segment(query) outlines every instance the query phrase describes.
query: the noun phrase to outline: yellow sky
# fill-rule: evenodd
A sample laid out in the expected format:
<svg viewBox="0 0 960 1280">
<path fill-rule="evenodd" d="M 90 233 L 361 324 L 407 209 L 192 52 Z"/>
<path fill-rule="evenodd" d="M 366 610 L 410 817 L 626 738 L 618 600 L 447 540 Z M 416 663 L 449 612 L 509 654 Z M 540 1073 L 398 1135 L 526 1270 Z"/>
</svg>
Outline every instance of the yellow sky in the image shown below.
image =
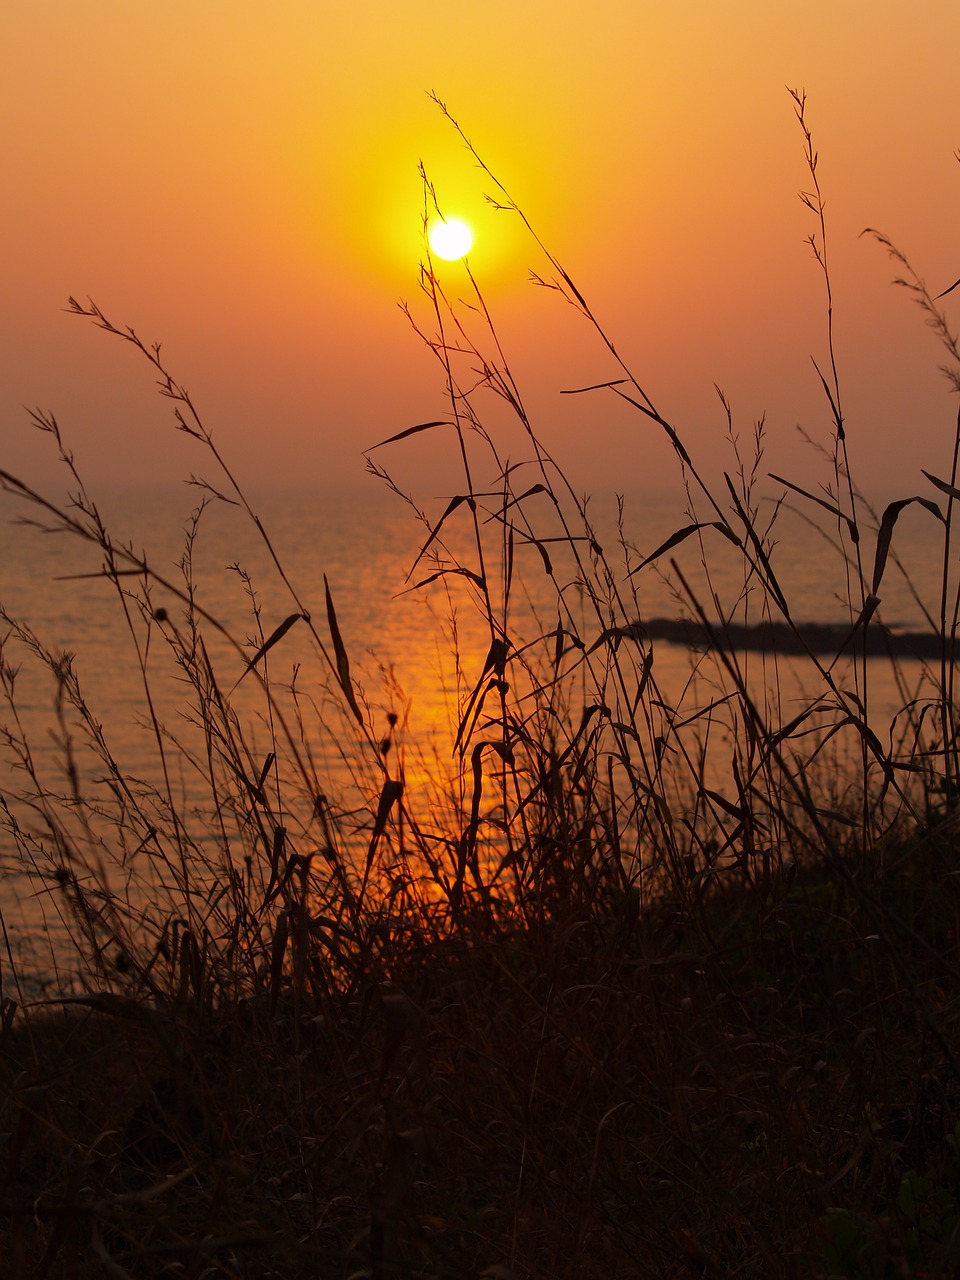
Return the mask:
<svg viewBox="0 0 960 1280">
<path fill-rule="evenodd" d="M 890 287 L 891 264 L 860 232 L 868 224 L 891 234 L 937 291 L 960 276 L 960 90 L 956 72 L 960 9 L 950 0 L 906 6 L 893 0 L 691 2 L 494 0 L 444 9 L 407 4 L 169 0 L 154 6 L 121 0 L 37 0 L 5 7 L 0 26 L 3 199 L 0 204 L 4 331 L 0 345 L 1 466 L 37 477 L 45 468 L 21 405 L 52 409 L 92 479 L 189 474 L 199 463 L 131 355 L 61 312 L 68 295 L 86 297 L 163 348 L 242 477 L 298 482 L 360 479 L 360 448 L 443 411 L 443 383 L 395 304 L 417 303 L 422 159 L 444 211 L 474 221 L 478 239 L 470 258 L 545 439 L 583 486 L 668 484 L 676 472 L 661 438 L 602 399 L 560 398 L 559 389 L 611 377 L 610 361 L 565 305 L 526 280 L 545 265 L 515 217 L 483 204 L 489 185 L 425 91 L 440 95 L 594 305 L 631 367 L 706 466 L 731 465 L 715 383 L 726 391 L 743 434 L 766 412 L 769 466 L 809 480 L 819 472 L 797 443 L 796 423 L 826 440 L 827 418 L 810 357 L 826 357 L 822 284 L 803 239 L 814 227 L 796 194 L 809 183 L 786 85 L 806 88 L 827 202 L 837 338 L 852 453 L 862 484 L 883 492 L 921 486 L 920 468 L 945 471 L 956 408 L 937 369 L 941 353 L 904 296 Z M 463 269 L 453 264 L 443 278 L 456 293 Z M 432 461 L 427 448 L 411 452 L 419 469 Z"/>
</svg>

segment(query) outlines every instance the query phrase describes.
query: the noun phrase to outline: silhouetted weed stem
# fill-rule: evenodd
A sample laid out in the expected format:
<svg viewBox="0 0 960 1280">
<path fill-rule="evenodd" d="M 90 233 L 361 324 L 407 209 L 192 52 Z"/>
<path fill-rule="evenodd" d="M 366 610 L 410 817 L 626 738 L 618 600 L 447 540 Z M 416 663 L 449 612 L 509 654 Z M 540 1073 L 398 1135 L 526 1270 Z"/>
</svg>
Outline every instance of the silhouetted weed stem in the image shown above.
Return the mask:
<svg viewBox="0 0 960 1280">
<path fill-rule="evenodd" d="M 154 366 L 161 395 L 175 402 L 174 417 L 180 430 L 203 444 L 215 461 L 233 496 L 226 495 L 203 480 L 191 481 L 220 500 L 240 505 L 255 527 L 280 578 L 310 631 L 318 650 L 331 670 L 340 676 L 337 663 L 329 652 L 279 558 L 269 535 L 257 513 L 253 510 L 186 390 L 172 375 L 161 358 L 159 342 L 149 346 L 140 339 L 132 328 L 119 328 L 110 322 L 99 307 L 91 301 L 84 305 L 71 297 L 68 307 L 69 313 L 89 319 L 106 332 L 129 343 Z M 375 739 L 358 715 L 358 721 L 372 746 Z M 349 688 L 344 691 L 350 697 Z"/>
<path fill-rule="evenodd" d="M 820 235 L 811 235 L 808 241 L 821 271 L 826 295 L 827 343 L 830 372 L 829 381 L 814 360 L 814 365 L 832 413 L 835 434 L 834 449 L 834 471 L 838 495 L 844 488 L 849 506 L 849 520 L 838 520 L 838 535 L 843 540 L 845 528 L 849 530 L 856 565 L 855 592 L 847 586 L 847 599 L 856 600 L 856 614 L 863 617 L 867 602 L 867 593 L 860 551 L 859 523 L 844 421 L 840 382 L 835 349 L 833 291 L 828 258 L 827 228 L 823 198 L 817 172 L 818 156 L 806 118 L 806 95 L 801 91 L 791 88 L 790 93 L 804 140 L 806 160 L 813 191 L 801 193 L 801 199 L 816 217 Z M 864 705 L 868 705 L 868 668 L 864 642 L 856 675 L 858 693 Z M 864 778 L 864 804 L 867 804 L 866 773 L 867 769 L 866 746 L 864 742 L 862 762 Z"/>
<path fill-rule="evenodd" d="M 708 501 L 715 505 L 711 492 L 694 465 L 675 428 L 658 413 L 647 393 L 636 379 L 568 273 L 541 239 L 522 209 L 487 165 L 455 118 L 436 94 L 429 95 L 455 130 L 481 170 L 485 173 L 499 194 L 496 199 L 488 197 L 495 206 L 515 213 L 538 248 L 560 279 L 549 282 L 534 274 L 534 283 L 558 290 L 586 319 L 626 377 L 626 382 L 634 389 L 635 397 L 625 392 L 618 381 L 605 382 L 589 390 L 608 388 L 628 402 L 663 429 L 683 466 L 688 470 Z M 717 506 L 716 511 L 722 520 L 723 512 Z"/>
<path fill-rule="evenodd" d="M 960 412 L 958 412 L 947 482 L 924 470 L 924 474 L 938 490 L 946 494 L 946 510 L 944 522 L 942 584 L 940 604 L 940 633 L 943 640 L 940 676 L 942 695 L 939 705 L 943 753 L 945 798 L 951 807 L 955 806 L 960 778 L 960 746 L 956 722 L 951 710 L 955 705 L 955 664 L 952 657 L 960 623 L 960 575 L 953 579 L 952 542 L 955 502 L 960 492 L 957 487 L 960 478 Z M 886 250 L 905 274 L 894 279 L 894 284 L 906 290 L 923 312 L 927 324 L 933 331 L 948 357 L 949 363 L 940 368 L 955 391 L 960 391 L 960 348 L 944 312 L 902 252 L 883 234 L 868 227 L 862 234 L 869 235 Z M 953 587 L 952 603 L 950 599 L 951 583 Z"/>
</svg>

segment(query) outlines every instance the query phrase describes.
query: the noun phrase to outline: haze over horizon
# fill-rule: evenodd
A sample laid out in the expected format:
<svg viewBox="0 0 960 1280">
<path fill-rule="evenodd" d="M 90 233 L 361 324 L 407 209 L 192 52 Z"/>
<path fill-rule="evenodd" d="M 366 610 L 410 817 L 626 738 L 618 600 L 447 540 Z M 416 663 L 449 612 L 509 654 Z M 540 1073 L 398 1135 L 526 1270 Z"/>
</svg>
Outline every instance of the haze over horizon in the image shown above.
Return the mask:
<svg viewBox="0 0 960 1280">
<path fill-rule="evenodd" d="M 917 492 L 923 469 L 946 475 L 958 408 L 940 371 L 944 356 L 906 295 L 889 284 L 898 270 L 863 228 L 888 233 L 936 294 L 960 276 L 960 92 L 953 64 L 960 35 L 960 9 L 937 0 L 905 16 L 899 4 L 809 3 L 799 15 L 748 0 L 715 8 L 702 3 L 505 4 L 426 15 L 408 6 L 369 3 L 333 13 L 300 0 L 268 14 L 258 5 L 174 1 L 156 9 L 105 0 L 93 10 L 60 0 L 36 0 L 3 16 L 4 203 L 0 211 L 6 296 L 0 357 L 4 469 L 40 484 L 58 476 L 49 442 L 30 429 L 25 404 L 53 412 L 92 485 L 184 477 L 199 465 L 191 441 L 177 434 L 145 361 L 63 310 L 68 297 L 92 298 L 115 323 L 159 343 L 174 375 L 187 386 L 223 452 L 244 482 L 351 484 L 363 478 L 362 449 L 446 410 L 441 370 L 396 305 L 404 300 L 430 329 L 418 284 L 423 205 L 421 159 L 443 211 L 468 219 L 477 234 L 469 265 L 484 293 L 531 415 L 559 461 L 583 489 L 676 485 L 677 464 L 662 434 L 609 397 L 558 394 L 617 375 L 609 355 L 557 294 L 529 283 L 550 268 L 516 216 L 483 200 L 494 190 L 426 91 L 435 90 L 588 300 L 628 364 L 706 470 L 734 466 L 715 383 L 728 398 L 742 441 L 765 415 L 767 468 L 811 485 L 831 477 L 797 429 L 828 445 L 830 416 L 812 361 L 827 363 L 824 282 L 805 239 L 818 228 L 797 194 L 811 185 L 788 86 L 805 89 L 826 206 L 836 343 L 851 456 L 859 485 L 879 494 Z M 441 442 L 430 438 L 389 460 L 424 484 L 442 490 L 448 475 Z M 452 295 L 468 294 L 462 262 L 437 267 Z M 960 290 L 942 301 L 949 319 L 960 309 Z"/>
</svg>

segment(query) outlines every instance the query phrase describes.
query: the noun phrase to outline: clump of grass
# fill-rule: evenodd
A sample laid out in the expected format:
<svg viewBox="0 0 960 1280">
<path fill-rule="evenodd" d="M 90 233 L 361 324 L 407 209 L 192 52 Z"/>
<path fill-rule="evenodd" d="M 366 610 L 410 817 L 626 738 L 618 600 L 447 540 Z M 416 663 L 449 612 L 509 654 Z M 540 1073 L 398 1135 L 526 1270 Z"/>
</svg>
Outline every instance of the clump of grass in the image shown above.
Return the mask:
<svg viewBox="0 0 960 1280">
<path fill-rule="evenodd" d="M 317 601 L 293 581 L 188 394 L 152 348 L 90 303 L 70 307 L 147 360 L 183 431 L 211 465 L 175 577 L 110 532 L 51 416 L 35 415 L 71 475 L 72 503 L 58 505 L 6 471 L 0 481 L 42 528 L 83 540 L 101 561 L 92 574 L 115 591 L 142 680 L 159 782 L 126 771 L 86 699 L 77 667 L 5 611 L 0 669 L 6 706 L 5 742 L 20 782 L 2 801 L 5 832 L 61 917 L 74 953 L 72 986 L 31 1005 L 17 969 L 5 973 L 0 1039 L 0 1248 L 10 1275 L 449 1276 L 954 1275 L 960 1258 L 956 1004 L 959 906 L 954 857 L 958 770 L 952 658 L 959 592 L 951 550 L 959 433 L 947 477 L 874 517 L 857 489 L 834 346 L 826 226 L 803 95 L 794 94 L 812 188 L 813 244 L 827 289 L 827 359 L 818 370 L 834 423 L 823 497 L 780 479 L 772 516 L 763 515 L 763 428 L 742 448 L 725 402 L 736 465 L 715 493 L 678 427 L 651 400 L 577 287 L 464 136 L 506 214 L 523 219 L 547 263 L 535 280 L 574 306 L 611 364 L 608 380 L 579 394 L 616 396 L 670 441 L 678 466 L 678 527 L 656 548 L 633 546 L 624 511 L 617 548 L 604 548 L 591 516 L 529 417 L 478 282 L 468 306 L 447 297 L 426 251 L 421 277 L 427 315 L 408 311 L 446 380 L 448 417 L 402 430 L 368 452 L 369 469 L 397 493 L 420 528 L 405 586 L 477 611 L 485 637 L 477 653 L 454 651 L 453 771 L 428 775 L 396 711 L 385 722 L 360 688 L 329 583 Z M 917 501 L 944 532 L 942 600 L 929 616 L 941 648 L 917 700 L 901 664 L 905 706 L 892 727 L 874 723 L 869 638 L 905 503 Z M 827 513 L 850 628 L 833 656 L 814 647 L 779 578 L 776 518 L 787 493 L 813 517 Z M 245 637 L 203 605 L 193 555 L 207 521 L 229 503 L 261 537 L 274 577 L 266 585 L 237 565 L 252 631 Z M 661 688 L 640 587 L 660 574 L 703 640 L 685 689 Z M 393 479 L 388 458 L 414 434 L 451 449 L 460 467 L 459 489 L 435 511 Z M 19 710 L 17 666 L 28 657 L 51 682 L 56 746 L 52 767 L 37 755 Z M 755 622 L 776 622 L 802 656 L 804 702 L 785 700 L 786 653 L 745 651 L 736 639 Z M 171 727 L 157 686 L 160 654 L 186 690 L 186 716 Z M 909 284 L 956 362 L 956 345 L 935 301 L 915 276 Z M 714 568 L 719 551 L 740 557 L 740 587 L 726 599 Z M 425 179 L 425 223 L 436 201 Z"/>
</svg>

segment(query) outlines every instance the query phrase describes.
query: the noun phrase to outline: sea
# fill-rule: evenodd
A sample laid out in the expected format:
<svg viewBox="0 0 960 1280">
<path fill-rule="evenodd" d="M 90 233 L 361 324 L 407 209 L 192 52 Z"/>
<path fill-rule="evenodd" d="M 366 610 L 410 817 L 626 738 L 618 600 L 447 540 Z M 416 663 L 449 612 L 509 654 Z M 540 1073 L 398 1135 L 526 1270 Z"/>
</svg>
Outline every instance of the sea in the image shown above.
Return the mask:
<svg viewBox="0 0 960 1280">
<path fill-rule="evenodd" d="M 44 821 L 44 803 L 77 809 L 77 794 L 105 788 L 104 807 L 116 803 L 102 764 L 107 757 L 144 793 L 163 788 L 198 822 L 209 821 L 196 763 L 211 746 L 198 728 L 198 693 L 177 655 L 197 645 L 196 618 L 217 680 L 204 696 L 229 695 L 249 749 L 248 775 L 264 772 L 277 741 L 290 743 L 312 785 L 341 816 L 356 812 L 358 850 L 384 773 L 377 751 L 389 742 L 391 769 L 403 768 L 407 792 L 438 786 L 437 771 L 455 773 L 456 740 L 471 693 L 484 676 L 492 635 L 475 596 L 482 576 L 516 653 L 555 652 L 557 631 L 578 632 L 583 648 L 636 644 L 632 623 L 691 613 L 694 598 L 711 618 L 741 602 L 739 617 L 760 621 L 763 595 L 737 549 L 716 529 L 716 510 L 679 493 L 594 493 L 586 503 L 588 529 L 573 512 L 565 528 L 549 495 L 534 492 L 510 508 L 491 495 L 474 512 L 456 494 L 427 492 L 414 505 L 373 477 L 348 487 L 255 488 L 242 505 L 229 489 L 215 495 L 193 485 L 158 485 L 97 493 L 93 512 L 61 500 L 58 511 L 11 493 L 0 495 L 0 625 L 3 700 L 0 709 L 0 922 L 0 997 L 26 999 L 75 985 L 77 923 L 65 907 L 57 870 L 70 855 Z M 756 507 L 771 561 L 795 621 L 843 623 L 851 617 L 850 543 L 841 551 L 836 522 L 813 502 L 779 491 Z M 916 503 L 899 514 L 880 588 L 880 617 L 889 627 L 926 630 L 941 608 L 944 527 Z M 840 664 L 832 674 L 868 701 L 870 724 L 889 742 L 903 707 L 931 696 L 938 675 L 918 661 L 890 662 L 869 660 L 868 680 Z M 716 662 L 675 643 L 653 645 L 657 700 L 676 713 L 723 700 L 724 677 Z M 777 666 L 777 695 L 783 720 L 812 696 L 809 663 Z M 76 836 L 97 846 L 82 864 L 93 883 L 104 860 L 133 858 L 84 831 Z M 865 512 L 860 550 L 868 583 L 872 579 L 878 535 Z M 286 723 L 272 721 L 263 698 L 264 680 L 285 691 Z M 109 575 L 102 546 L 82 532 L 100 520 L 119 550 Z M 593 694 L 576 678 L 570 684 L 571 716 L 578 717 Z M 349 686 L 365 724 L 358 740 L 354 712 L 340 693 Z M 583 582 L 591 576 L 603 587 L 600 609 Z M 120 871 L 123 894 L 137 893 L 136 878 Z M 761 683 L 769 670 L 754 662 Z"/>
</svg>

